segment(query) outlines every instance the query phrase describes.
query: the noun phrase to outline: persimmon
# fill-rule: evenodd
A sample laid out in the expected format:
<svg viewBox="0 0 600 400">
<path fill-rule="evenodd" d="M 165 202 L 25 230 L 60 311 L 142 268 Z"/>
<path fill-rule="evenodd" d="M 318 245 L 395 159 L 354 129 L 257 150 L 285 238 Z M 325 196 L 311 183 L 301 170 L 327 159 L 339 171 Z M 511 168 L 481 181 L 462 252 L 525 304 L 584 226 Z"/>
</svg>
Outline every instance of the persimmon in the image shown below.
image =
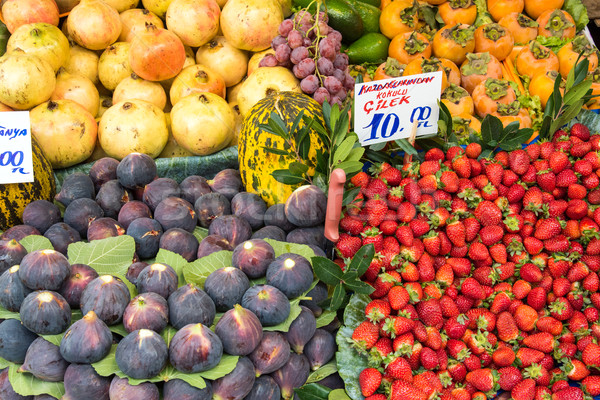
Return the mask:
<svg viewBox="0 0 600 400">
<path fill-rule="evenodd" d="M 441 100 L 446 106 L 452 115 L 467 114 L 473 114 L 474 108 L 473 99 L 465 89 L 455 84 L 450 84 L 443 92 L 441 95 Z"/>
<path fill-rule="evenodd" d="M 525 44 L 537 38 L 538 32 L 538 23 L 525 15 L 521 13 L 511 13 L 499 20 L 498 23 L 509 31 L 513 37 L 515 44 Z"/>
<path fill-rule="evenodd" d="M 447 77 L 448 84 L 460 85 L 461 75 L 460 71 L 458 67 L 455 63 L 448 59 L 440 58 L 441 63 L 444 71 Z"/>
<path fill-rule="evenodd" d="M 502 79 L 502 69 L 500 61 L 495 57 L 486 51 L 485 53 L 471 53 L 467 54 L 467 58 L 460 67 L 461 77 L 461 85 L 470 95 L 477 85 L 486 79 L 491 78 Z"/>
<path fill-rule="evenodd" d="M 433 54 L 439 58 L 446 58 L 458 65 L 462 63 L 466 58 L 467 53 L 473 52 L 475 48 L 474 27 L 463 24 L 457 24 L 453 26 L 447 25 L 438 30 L 433 39 Z"/>
<path fill-rule="evenodd" d="M 439 71 L 443 71 L 442 78 L 442 84 L 441 91 L 443 92 L 448 85 L 448 81 L 447 76 L 443 68 L 442 62 L 438 58 L 433 57 L 429 59 L 422 58 L 414 60 L 407 64 L 402 75 L 405 76 L 434 72 Z"/>
<path fill-rule="evenodd" d="M 549 97 L 552 95 L 554 89 L 555 81 L 558 76 L 558 72 L 554 71 L 547 71 L 547 72 L 540 74 L 534 76 L 531 80 L 528 89 L 530 96 L 539 96 L 542 108 L 545 108 Z"/>
<path fill-rule="evenodd" d="M 559 62 L 559 71 L 562 76 L 566 77 L 574 66 L 580 54 L 582 58 L 586 58 L 589 62 L 588 71 L 591 72 L 597 68 L 598 64 L 598 57 L 596 49 L 591 46 L 584 34 L 579 34 L 574 40 L 566 44 L 558 51 L 557 55 Z"/>
<path fill-rule="evenodd" d="M 512 13 L 522 13 L 524 6 L 524 0 L 487 0 L 487 8 L 493 19 L 497 22 L 504 17 Z"/>
<path fill-rule="evenodd" d="M 432 50 L 429 42 L 423 34 L 414 31 L 412 32 L 408 32 L 395 36 L 390 43 L 388 50 L 388 55 L 396 59 L 403 64 L 407 64 L 411 61 L 420 57 L 429 58 L 431 55 Z"/>
<path fill-rule="evenodd" d="M 523 47 L 516 57 L 515 66 L 519 74 L 531 77 L 538 74 L 553 70 L 558 72 L 559 68 L 559 61 L 557 56 L 549 48 L 542 45 L 533 39 L 528 46 Z"/>
<path fill-rule="evenodd" d="M 498 111 L 491 114 L 500 119 L 504 127 L 515 121 L 519 122 L 519 128 L 532 128 L 532 121 L 527 109 L 521 108 L 519 103 L 520 102 L 516 101 L 511 104 L 507 105 L 500 105 Z"/>
<path fill-rule="evenodd" d="M 395 0 L 388 5 L 384 7 L 380 15 L 379 22 L 381 33 L 390 39 L 402 33 L 414 31 L 416 29 L 418 21 L 418 13 L 415 7 L 411 1 L 403 0 Z"/>
<path fill-rule="evenodd" d="M 500 103 L 501 104 L 509 105 L 516 100 L 516 93 L 508 81 L 503 79 L 487 78 L 486 80 L 481 82 L 473 91 L 472 96 L 476 113 L 482 118 L 486 115 L 497 111 Z"/>
<path fill-rule="evenodd" d="M 392 78 L 402 76 L 403 71 L 406 66 L 405 64 L 400 64 L 397 59 L 388 56 L 386 62 L 380 64 L 377 68 L 374 73 L 373 80 L 378 80 Z"/>
<path fill-rule="evenodd" d="M 564 0 L 525 0 L 524 4 L 524 8 L 527 15 L 536 20 L 544 11 L 550 10 L 561 9 L 564 3 Z"/>
<path fill-rule="evenodd" d="M 445 25 L 449 25 L 452 26 L 458 24 L 464 24 L 471 25 L 475 22 L 477 15 L 477 8 L 472 0 L 449 0 L 439 5 L 438 10 L 439 14 Z"/>
<path fill-rule="evenodd" d="M 570 39 L 575 37 L 576 31 L 576 26 L 573 18 L 568 12 L 561 10 L 548 10 L 541 14 L 537 19 L 538 27 L 538 35 L 546 37 L 558 37 L 564 39 Z"/>
<path fill-rule="evenodd" d="M 424 0 L 424 2 L 425 2 L 432 5 L 439 5 L 445 2 L 447 0 Z"/>
<path fill-rule="evenodd" d="M 481 122 L 473 115 L 464 113 L 452 117 L 453 125 L 452 123 L 453 132 L 459 140 L 460 144 L 467 144 L 470 142 L 469 137 L 471 135 L 482 136 L 480 135 L 481 129 Z"/>
<path fill-rule="evenodd" d="M 597 67 L 591 75 L 592 79 L 592 85 L 591 87 L 593 96 L 598 96 L 591 99 L 587 104 L 587 108 L 592 109 L 600 109 L 600 67 Z"/>
<path fill-rule="evenodd" d="M 527 46 L 515 45 L 512 50 L 510 55 L 508 57 L 513 64 L 513 66 L 516 62 L 516 59 L 521 50 Z"/>
<path fill-rule="evenodd" d="M 483 25 L 477 28 L 474 33 L 475 45 L 475 50 L 477 53 L 488 52 L 500 61 L 501 61 L 508 57 L 514 45 L 514 40 L 511 34 L 507 29 L 496 23 L 492 23 Z"/>
</svg>

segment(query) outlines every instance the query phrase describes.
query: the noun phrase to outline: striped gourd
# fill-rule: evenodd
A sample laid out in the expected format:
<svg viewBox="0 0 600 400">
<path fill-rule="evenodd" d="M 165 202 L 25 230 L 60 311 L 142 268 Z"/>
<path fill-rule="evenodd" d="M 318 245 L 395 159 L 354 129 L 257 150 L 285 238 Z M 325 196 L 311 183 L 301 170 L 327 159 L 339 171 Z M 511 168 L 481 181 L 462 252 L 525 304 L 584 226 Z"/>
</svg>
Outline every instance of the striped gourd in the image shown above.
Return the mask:
<svg viewBox="0 0 600 400">
<path fill-rule="evenodd" d="M 56 189 L 55 181 L 52 167 L 50 163 L 43 153 L 36 139 L 32 135 L 32 152 L 34 176 L 34 182 L 28 183 L 0 184 L 0 231 L 3 231 L 15 225 L 22 223 L 22 216 L 25 206 L 31 202 L 37 200 L 44 200 L 53 201 Z"/>
<path fill-rule="evenodd" d="M 321 107 L 315 100 L 303 94 L 292 92 L 278 92 L 261 100 L 253 106 L 244 120 L 241 128 L 238 145 L 240 173 L 246 191 L 258 194 L 269 206 L 278 203 L 284 203 L 290 195 L 299 185 L 287 185 L 277 182 L 270 174 L 275 170 L 288 168 L 289 164 L 296 160 L 289 156 L 282 156 L 267 152 L 264 148 L 266 146 L 284 150 L 284 139 L 258 128 L 260 124 L 267 124 L 272 111 L 276 110 L 289 129 L 300 111 L 304 110 L 304 115 L 318 120 L 324 125 L 323 115 Z M 309 166 L 308 174 L 313 175 L 316 163 L 316 149 L 324 150 L 324 145 L 315 130 L 311 130 L 310 134 L 311 146 L 308 159 L 303 161 Z"/>
</svg>

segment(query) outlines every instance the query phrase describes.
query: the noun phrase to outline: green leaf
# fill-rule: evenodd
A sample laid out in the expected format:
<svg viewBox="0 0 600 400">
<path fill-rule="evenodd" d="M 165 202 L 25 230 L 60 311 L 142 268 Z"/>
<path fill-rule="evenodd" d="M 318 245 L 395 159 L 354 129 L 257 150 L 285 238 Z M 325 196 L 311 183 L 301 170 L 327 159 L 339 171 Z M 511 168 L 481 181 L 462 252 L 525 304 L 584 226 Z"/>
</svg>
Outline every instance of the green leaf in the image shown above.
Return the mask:
<svg viewBox="0 0 600 400">
<path fill-rule="evenodd" d="M 177 274 L 178 278 L 178 288 L 186 284 L 183 274 L 184 268 L 188 265 L 188 261 L 179 254 L 173 252 L 168 250 L 163 249 L 159 249 L 159 250 L 155 259 L 155 262 L 165 264 L 170 266 L 174 269 Z"/>
<path fill-rule="evenodd" d="M 177 330 L 173 327 L 169 325 L 160 333 L 160 334 L 163 339 L 164 339 L 168 347 L 173 337 L 177 332 Z"/>
<path fill-rule="evenodd" d="M 285 139 L 289 139 L 289 133 L 285 123 L 280 116 L 276 111 L 271 111 L 270 117 L 268 121 L 268 125 L 270 126 L 273 131 L 277 132 L 277 134 Z"/>
<path fill-rule="evenodd" d="M 353 280 L 351 281 L 345 281 L 344 284 L 345 288 L 349 291 L 354 291 L 352 292 L 363 294 L 370 294 L 376 289 L 370 285 L 366 283 L 359 280 Z"/>
<path fill-rule="evenodd" d="M 60 344 L 65 333 L 64 332 L 59 334 L 53 335 L 39 335 L 47 341 L 57 346 L 60 346 Z"/>
<path fill-rule="evenodd" d="M 304 114 L 304 110 L 301 110 L 295 118 L 290 129 L 290 133 L 295 136 L 297 142 L 301 141 L 300 140 L 300 137 L 295 135 L 302 132 L 299 131 L 297 132 L 298 127 L 300 123 L 303 119 Z"/>
<path fill-rule="evenodd" d="M 215 380 L 225 376 L 230 373 L 234 370 L 240 357 L 226 354 L 223 355 L 220 362 L 213 368 L 209 370 L 197 373 L 201 376 L 206 379 Z"/>
<path fill-rule="evenodd" d="M 195 284 L 202 288 L 207 277 L 213 272 L 221 268 L 232 266 L 232 251 L 219 251 L 198 259 L 184 267 L 183 273 L 185 282 Z"/>
<path fill-rule="evenodd" d="M 325 126 L 331 129 L 331 116 L 332 108 L 328 101 L 325 101 L 322 105 L 323 114 L 324 118 Z"/>
<path fill-rule="evenodd" d="M 12 312 L 6 309 L 0 305 L 0 319 L 16 319 L 20 321 L 20 314 L 17 312 Z"/>
<path fill-rule="evenodd" d="M 333 164 L 334 166 L 345 160 L 350 153 L 356 141 L 355 137 L 346 137 L 335 149 L 333 159 Z"/>
<path fill-rule="evenodd" d="M 193 234 L 200 243 L 204 238 L 208 236 L 208 229 L 198 226 L 196 226 L 195 230 L 194 228 Z"/>
<path fill-rule="evenodd" d="M 361 171 L 364 165 L 362 162 L 358 161 L 344 161 L 337 165 L 336 166 L 336 167 L 341 169 L 348 175 Z"/>
<path fill-rule="evenodd" d="M 51 243 L 50 240 L 43 236 L 39 235 L 29 235 L 18 241 L 26 249 L 28 253 L 39 250 L 47 250 L 45 249 L 55 250 Z"/>
<path fill-rule="evenodd" d="M 364 153 L 365 149 L 361 146 L 356 146 L 355 144 L 355 147 L 351 150 L 349 154 L 346 158 L 345 161 L 359 161 L 362 157 Z"/>
<path fill-rule="evenodd" d="M 591 87 L 592 83 L 592 79 L 587 79 L 577 84 L 565 93 L 564 97 L 564 101 L 565 105 L 571 105 L 579 100 L 583 99 L 583 98 Z"/>
<path fill-rule="evenodd" d="M 342 206 L 345 206 L 351 203 L 356 197 L 359 193 L 361 189 L 360 187 L 359 187 L 344 191 L 343 196 Z"/>
<path fill-rule="evenodd" d="M 301 244 L 283 242 L 268 238 L 263 239 L 270 244 L 275 252 L 275 257 L 278 257 L 283 254 L 288 253 L 293 253 L 298 254 L 304 257 L 310 261 L 315 255 L 314 251 L 309 246 Z"/>
<path fill-rule="evenodd" d="M 416 149 L 410 143 L 407 139 L 400 139 L 395 141 L 404 152 L 408 155 L 417 155 L 418 153 Z"/>
<path fill-rule="evenodd" d="M 550 132 L 554 132 L 560 128 L 565 125 L 578 115 L 582 108 L 584 103 L 584 99 L 578 101 L 574 104 L 569 107 L 556 119 L 552 123 L 550 127 Z"/>
<path fill-rule="evenodd" d="M 110 331 L 124 338 L 124 337 L 128 335 L 128 333 L 125 329 L 123 324 L 121 322 L 120 324 L 109 326 Z"/>
<path fill-rule="evenodd" d="M 336 312 L 329 310 L 324 310 L 320 316 L 316 319 L 317 323 L 317 328 L 320 328 L 329 325 L 335 318 L 337 314 Z"/>
<path fill-rule="evenodd" d="M 314 271 L 318 279 L 331 286 L 335 286 L 339 284 L 344 274 L 340 266 L 328 258 L 318 256 L 311 259 Z"/>
<path fill-rule="evenodd" d="M 4 369 L 9 367 L 11 363 L 8 361 L 0 357 L 0 370 Z"/>
<path fill-rule="evenodd" d="M 360 248 L 352 258 L 352 260 L 348 268 L 348 271 L 355 271 L 358 277 L 362 276 L 367 270 L 374 256 L 375 252 L 373 244 L 368 244 Z"/>
<path fill-rule="evenodd" d="M 351 400 L 344 389 L 336 389 L 329 393 L 329 395 L 328 400 Z"/>
<path fill-rule="evenodd" d="M 274 130 L 272 126 L 269 124 L 259 124 L 259 129 L 264 130 L 264 131 L 277 136 L 280 137 L 285 140 L 287 138 L 278 130 Z"/>
<path fill-rule="evenodd" d="M 271 174 L 274 179 L 279 182 L 288 185 L 294 185 L 299 184 L 305 182 L 305 178 L 294 173 L 288 169 L 280 169 L 274 170 Z"/>
<path fill-rule="evenodd" d="M 308 165 L 300 163 L 301 162 L 293 162 L 288 165 L 289 171 L 298 176 L 304 176 L 308 170 L 309 169 Z"/>
<path fill-rule="evenodd" d="M 496 147 L 488 145 L 495 140 L 497 141 L 500 135 L 503 130 L 503 125 L 500 119 L 488 113 L 482 122 L 481 132 L 484 144 L 491 148 Z"/>
<path fill-rule="evenodd" d="M 330 309 L 334 311 L 340 308 L 344 300 L 346 293 L 344 286 L 340 284 L 336 286 L 335 287 L 332 295 Z"/>
<path fill-rule="evenodd" d="M 263 146 L 262 147 L 263 149 L 269 153 L 282 156 L 287 156 L 291 154 L 286 150 L 279 149 L 271 147 Z"/>
<path fill-rule="evenodd" d="M 327 400 L 331 389 L 321 385 L 314 383 L 310 383 L 298 388 L 294 389 L 296 396 L 301 400 Z"/>
<path fill-rule="evenodd" d="M 573 18 L 576 24 L 576 30 L 579 31 L 585 28 L 589 21 L 588 14 L 586 8 L 583 4 L 581 0 L 565 0 L 563 5 L 563 9 L 569 13 Z"/>
<path fill-rule="evenodd" d="M 381 142 L 369 146 L 369 149 L 373 151 L 380 151 L 384 149 L 387 144 L 387 142 Z"/>
<path fill-rule="evenodd" d="M 41 380 L 26 372 L 22 373 L 18 372 L 20 365 L 12 363 L 9 363 L 8 378 L 14 391 L 22 396 L 32 396 L 46 394 L 50 395 L 59 399 L 65 394 L 65 391 L 63 382 L 46 382 Z"/>
<path fill-rule="evenodd" d="M 206 387 L 206 383 L 204 379 L 200 373 L 184 373 L 177 370 L 171 365 L 167 364 L 165 368 L 158 374 L 157 379 L 161 381 L 167 382 L 174 379 L 178 379 L 182 380 L 186 382 L 190 385 L 199 389 L 202 389 Z"/>
<path fill-rule="evenodd" d="M 99 275 L 114 275 L 125 276 L 129 267 L 133 261 L 135 249 L 135 242 L 132 236 L 125 235 L 92 241 L 88 243 L 82 242 L 76 242 L 69 245 L 68 250 L 68 259 L 71 264 L 79 263 L 88 265 L 98 272 Z"/>
<path fill-rule="evenodd" d="M 337 372 L 337 366 L 334 359 L 328 363 L 322 366 L 310 374 L 307 380 L 307 384 L 308 383 L 318 382 L 327 377 Z"/>
</svg>

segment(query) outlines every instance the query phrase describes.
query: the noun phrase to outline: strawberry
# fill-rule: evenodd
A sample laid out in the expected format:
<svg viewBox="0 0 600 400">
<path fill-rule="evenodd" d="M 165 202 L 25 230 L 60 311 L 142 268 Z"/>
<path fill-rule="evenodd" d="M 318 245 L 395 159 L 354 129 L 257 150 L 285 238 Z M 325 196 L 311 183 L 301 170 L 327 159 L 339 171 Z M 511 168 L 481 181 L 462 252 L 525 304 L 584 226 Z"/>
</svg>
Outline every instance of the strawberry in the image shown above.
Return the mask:
<svg viewBox="0 0 600 400">
<path fill-rule="evenodd" d="M 581 387 L 588 393 L 593 396 L 597 396 L 600 395 L 600 376 L 596 375 L 590 375 L 583 379 L 581 383 Z"/>
<path fill-rule="evenodd" d="M 398 226 L 395 232 L 395 235 L 398 240 L 399 243 L 406 246 L 411 246 L 413 243 L 414 238 L 412 228 L 411 230 L 410 226 L 404 225 L 400 225 L 402 226 Z"/>
<path fill-rule="evenodd" d="M 527 297 L 527 304 L 533 308 L 537 311 L 541 310 L 545 307 L 546 303 L 546 290 L 542 286 L 533 288 L 528 294 Z"/>
<path fill-rule="evenodd" d="M 533 379 L 524 379 L 516 384 L 511 391 L 511 396 L 513 400 L 534 400 L 535 394 L 535 388 L 536 384 Z"/>
<path fill-rule="evenodd" d="M 428 396 L 422 391 L 410 383 L 401 379 L 393 381 L 391 388 L 390 400 L 405 400 L 409 399 L 414 400 L 427 400 Z"/>
<path fill-rule="evenodd" d="M 469 247 L 469 249 L 468 254 L 471 259 L 477 261 L 482 261 L 488 259 L 490 255 L 489 256 L 489 251 L 488 249 L 483 243 L 479 242 L 473 242 Z"/>
<path fill-rule="evenodd" d="M 369 182 L 370 182 L 371 178 L 366 172 L 362 171 L 359 172 L 350 179 L 350 181 L 354 187 L 356 187 L 365 188 Z"/>
<path fill-rule="evenodd" d="M 544 353 L 538 350 L 533 349 L 525 347 L 520 347 L 516 352 L 516 357 L 520 366 L 525 368 L 535 363 L 539 363 L 544 357 Z"/>
<path fill-rule="evenodd" d="M 373 227 L 378 227 L 385 218 L 388 208 L 385 200 L 377 195 L 366 201 L 363 210 L 368 224 Z"/>
<path fill-rule="evenodd" d="M 412 382 L 413 378 L 412 371 L 409 363 L 406 358 L 402 357 L 393 356 L 391 362 L 387 363 L 385 370 L 386 374 L 395 379 L 400 379 L 404 380 L 408 382 Z"/>
<path fill-rule="evenodd" d="M 551 353 L 555 348 L 557 344 L 553 335 L 547 332 L 540 332 L 528 336 L 523 339 L 523 344 L 528 347 L 541 351 L 545 353 Z"/>
<path fill-rule="evenodd" d="M 475 159 L 477 159 L 481 153 L 482 149 L 480 144 L 476 143 L 469 143 L 466 148 L 465 150 L 465 154 L 466 154 L 468 158 Z"/>
<path fill-rule="evenodd" d="M 564 170 L 570 163 L 568 157 L 565 153 L 561 152 L 552 152 L 549 158 L 549 163 L 550 167 L 555 174 L 557 174 Z"/>
<path fill-rule="evenodd" d="M 474 212 L 474 214 L 477 219 L 483 226 L 496 225 L 500 225 L 502 221 L 502 213 L 498 206 L 492 202 L 485 200 L 478 204 Z"/>
<path fill-rule="evenodd" d="M 365 400 L 387 400 L 387 398 L 385 394 L 378 393 L 380 394 L 374 394 L 370 396 L 365 397 Z"/>
<path fill-rule="evenodd" d="M 421 190 L 417 183 L 411 180 L 405 184 L 403 189 L 404 191 L 404 196 L 407 201 L 412 204 L 417 204 L 421 203 L 421 195 L 422 197 Z"/>
<path fill-rule="evenodd" d="M 425 153 L 425 160 L 428 161 L 441 161 L 445 159 L 445 155 L 443 151 L 441 149 L 437 148 L 432 148 Z"/>
<path fill-rule="evenodd" d="M 340 230 L 351 235 L 355 236 L 359 235 L 362 231 L 364 227 L 364 222 L 358 218 L 354 216 L 350 215 L 345 215 L 340 221 Z"/>
<path fill-rule="evenodd" d="M 487 368 L 481 368 L 467 373 L 466 377 L 466 381 L 472 385 L 478 390 L 485 392 L 489 392 L 493 390 L 497 390 L 498 384 L 499 375 L 497 371 Z"/>
<path fill-rule="evenodd" d="M 368 303 L 365 309 L 365 313 L 369 321 L 376 323 L 386 318 L 390 315 L 391 310 L 390 303 L 387 301 L 379 299 L 375 299 Z"/>
<path fill-rule="evenodd" d="M 518 383 L 522 381 L 522 375 L 520 370 L 516 367 L 512 366 L 507 367 L 499 368 L 498 372 L 500 376 L 498 380 L 499 387 L 503 390 L 507 391 L 511 391 Z"/>
<path fill-rule="evenodd" d="M 418 314 L 421 321 L 427 326 L 439 327 L 443 326 L 443 321 L 444 323 L 440 301 L 436 299 L 430 299 L 417 303 L 416 308 Z"/>
<path fill-rule="evenodd" d="M 384 199 L 388 196 L 389 188 L 384 181 L 380 179 L 375 178 L 370 180 L 370 181 L 364 189 L 363 192 L 367 199 L 373 199 L 377 195 L 380 199 Z"/>
<path fill-rule="evenodd" d="M 568 300 L 564 297 L 558 297 L 555 301 L 551 303 L 549 307 L 550 315 L 556 319 L 560 321 L 565 321 L 571 318 L 573 314 L 573 310 Z"/>
<path fill-rule="evenodd" d="M 402 175 L 401 171 L 394 167 L 389 167 L 378 174 L 377 178 L 378 178 L 386 182 L 388 186 L 393 187 L 398 186 L 402 179 Z"/>
<path fill-rule="evenodd" d="M 389 192 L 387 197 L 387 201 L 388 209 L 393 210 L 397 210 L 400 204 L 404 201 L 403 191 L 404 190 L 400 187 L 397 186 L 392 188 Z"/>
<path fill-rule="evenodd" d="M 570 169 L 565 169 L 558 173 L 556 177 L 556 187 L 559 188 L 568 188 L 569 186 L 577 183 L 577 176 L 576 176 L 574 171 Z"/>
<path fill-rule="evenodd" d="M 382 374 L 377 369 L 373 368 L 367 368 L 360 372 L 359 377 L 359 383 L 363 396 L 368 396 L 373 395 L 380 385 L 382 380 Z"/>
<path fill-rule="evenodd" d="M 570 135 L 574 137 L 576 137 L 584 141 L 588 141 L 590 138 L 590 131 L 588 127 L 587 126 L 580 123 L 576 123 L 571 127 L 570 131 Z"/>
<path fill-rule="evenodd" d="M 394 310 L 399 310 L 404 308 L 408 304 L 410 300 L 410 296 L 408 292 L 404 286 L 394 286 L 389 290 L 388 294 L 389 306 Z"/>
<path fill-rule="evenodd" d="M 496 325 L 499 339 L 507 342 L 513 340 L 517 338 L 519 334 L 519 329 L 513 316 L 509 312 L 505 311 L 499 314 L 497 318 Z"/>
<path fill-rule="evenodd" d="M 589 375 L 590 371 L 584 363 L 578 359 L 571 358 L 570 360 L 566 362 L 563 366 L 564 370 L 567 374 L 568 378 L 575 381 L 580 381 Z"/>
<path fill-rule="evenodd" d="M 552 400 L 584 400 L 584 395 L 583 391 L 579 388 L 575 387 L 568 387 L 568 388 L 555 392 L 552 396 Z"/>
<path fill-rule="evenodd" d="M 452 160 L 452 168 L 460 178 L 469 178 L 471 175 L 471 163 L 469 159 L 464 155 L 459 155 Z"/>
<path fill-rule="evenodd" d="M 594 343 L 590 343 L 585 348 L 582 353 L 582 361 L 587 365 L 600 367 L 600 345 Z"/>
<path fill-rule="evenodd" d="M 503 367 L 510 366 L 514 361 L 516 357 L 514 352 L 511 348 L 506 346 L 502 346 L 497 348 L 492 355 L 492 359 L 496 367 Z"/>
<path fill-rule="evenodd" d="M 547 192 L 551 192 L 555 189 L 556 185 L 556 177 L 555 173 L 551 170 L 545 170 L 537 172 L 536 181 L 539 186 L 542 190 Z"/>
<path fill-rule="evenodd" d="M 510 169 L 514 172 L 519 175 L 523 175 L 528 169 L 530 164 L 530 159 L 528 154 L 524 150 L 518 149 L 509 153 L 509 159 L 508 157 L 509 165 Z"/>
<path fill-rule="evenodd" d="M 534 235 L 537 239 L 544 240 L 549 239 L 559 234 L 563 230 L 559 222 L 556 218 L 548 218 L 540 220 L 539 226 L 536 227 Z"/>
<path fill-rule="evenodd" d="M 355 253 L 359 250 L 362 245 L 362 241 L 359 237 L 353 236 L 346 234 L 342 233 L 339 235 L 339 239 L 336 244 L 336 248 L 341 257 L 345 258 L 349 258 L 353 257 Z"/>
<path fill-rule="evenodd" d="M 369 349 L 373 347 L 377 341 L 379 337 L 379 326 L 368 321 L 365 321 L 358 325 L 353 332 L 352 339 L 362 348 Z"/>
<path fill-rule="evenodd" d="M 432 256 L 436 256 L 440 254 L 441 239 L 440 238 L 438 232 L 434 231 L 430 231 L 422 240 L 424 246 L 426 251 Z"/>
<path fill-rule="evenodd" d="M 420 354 L 420 358 L 421 366 L 427 370 L 432 370 L 438 367 L 438 360 L 437 353 L 429 347 L 424 347 Z"/>
<path fill-rule="evenodd" d="M 489 226 L 485 226 L 481 229 L 480 234 L 481 240 L 484 245 L 488 247 L 496 243 L 498 243 L 503 239 L 504 231 L 502 227 L 498 225 L 491 225 Z"/>
<path fill-rule="evenodd" d="M 386 318 L 383 325 L 383 332 L 393 339 L 397 336 L 408 332 L 412 330 L 415 324 L 414 321 L 405 317 L 401 316 L 393 317 L 395 316 L 391 316 Z"/>
<path fill-rule="evenodd" d="M 441 175 L 439 180 L 441 189 L 448 193 L 457 193 L 459 186 L 459 178 L 455 171 L 442 171 Z"/>
<path fill-rule="evenodd" d="M 486 298 L 485 292 L 481 284 L 471 277 L 469 277 L 464 280 L 462 284 L 461 289 L 462 294 L 474 300 L 482 300 Z"/>
<path fill-rule="evenodd" d="M 408 202 L 402 202 L 397 209 L 397 218 L 399 223 L 409 223 L 414 220 L 416 215 L 416 211 L 415 206 Z M 429 226 L 426 227 L 429 229 Z"/>
</svg>

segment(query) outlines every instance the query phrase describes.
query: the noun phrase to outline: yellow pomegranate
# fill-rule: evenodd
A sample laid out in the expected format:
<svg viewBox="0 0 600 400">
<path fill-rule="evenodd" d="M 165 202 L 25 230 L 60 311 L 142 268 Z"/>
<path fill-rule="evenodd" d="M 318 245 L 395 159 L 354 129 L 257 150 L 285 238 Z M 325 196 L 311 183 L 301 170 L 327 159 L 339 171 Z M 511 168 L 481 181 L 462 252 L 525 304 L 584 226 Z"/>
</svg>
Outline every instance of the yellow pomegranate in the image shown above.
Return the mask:
<svg viewBox="0 0 600 400">
<path fill-rule="evenodd" d="M 229 87 L 239 83 L 246 74 L 249 58 L 246 52 L 236 48 L 230 44 L 224 36 L 217 36 L 199 48 L 196 53 L 196 63 L 204 65 L 218 72 L 223 78 L 225 82 L 225 86 Z"/>
<path fill-rule="evenodd" d="M 34 23 L 20 26 L 9 38 L 6 51 L 9 53 L 15 49 L 18 48 L 29 54 L 35 55 L 47 61 L 52 67 L 55 73 L 68 61 L 70 54 L 69 41 L 59 28 L 53 25 L 46 23 Z"/>
<path fill-rule="evenodd" d="M 51 100 L 61 100 L 65 99 L 73 101 L 85 108 L 94 118 L 98 112 L 100 102 L 99 93 L 93 82 L 86 77 L 78 74 L 72 74 L 63 69 L 61 69 L 57 75 L 56 80 L 56 86 L 54 92 L 52 93 Z"/>
<path fill-rule="evenodd" d="M 98 72 L 99 80 L 106 89 L 113 91 L 122 80 L 131 75 L 133 71 L 129 62 L 129 56 L 131 45 L 129 42 L 117 42 L 106 48 L 106 49 L 99 58 L 98 67 Z"/>
<path fill-rule="evenodd" d="M 70 47 L 70 55 L 69 60 L 65 63 L 64 67 L 67 72 L 74 74 L 79 74 L 84 76 L 91 80 L 95 84 L 99 83 L 98 74 L 99 55 L 95 52 L 87 49 L 73 43 Z"/>
<path fill-rule="evenodd" d="M 131 76 L 124 79 L 118 84 L 114 91 L 112 100 L 115 104 L 125 100 L 138 99 L 147 101 L 155 105 L 162 110 L 165 108 L 167 97 L 164 89 L 160 83 L 144 80 L 133 73 Z"/>
</svg>

